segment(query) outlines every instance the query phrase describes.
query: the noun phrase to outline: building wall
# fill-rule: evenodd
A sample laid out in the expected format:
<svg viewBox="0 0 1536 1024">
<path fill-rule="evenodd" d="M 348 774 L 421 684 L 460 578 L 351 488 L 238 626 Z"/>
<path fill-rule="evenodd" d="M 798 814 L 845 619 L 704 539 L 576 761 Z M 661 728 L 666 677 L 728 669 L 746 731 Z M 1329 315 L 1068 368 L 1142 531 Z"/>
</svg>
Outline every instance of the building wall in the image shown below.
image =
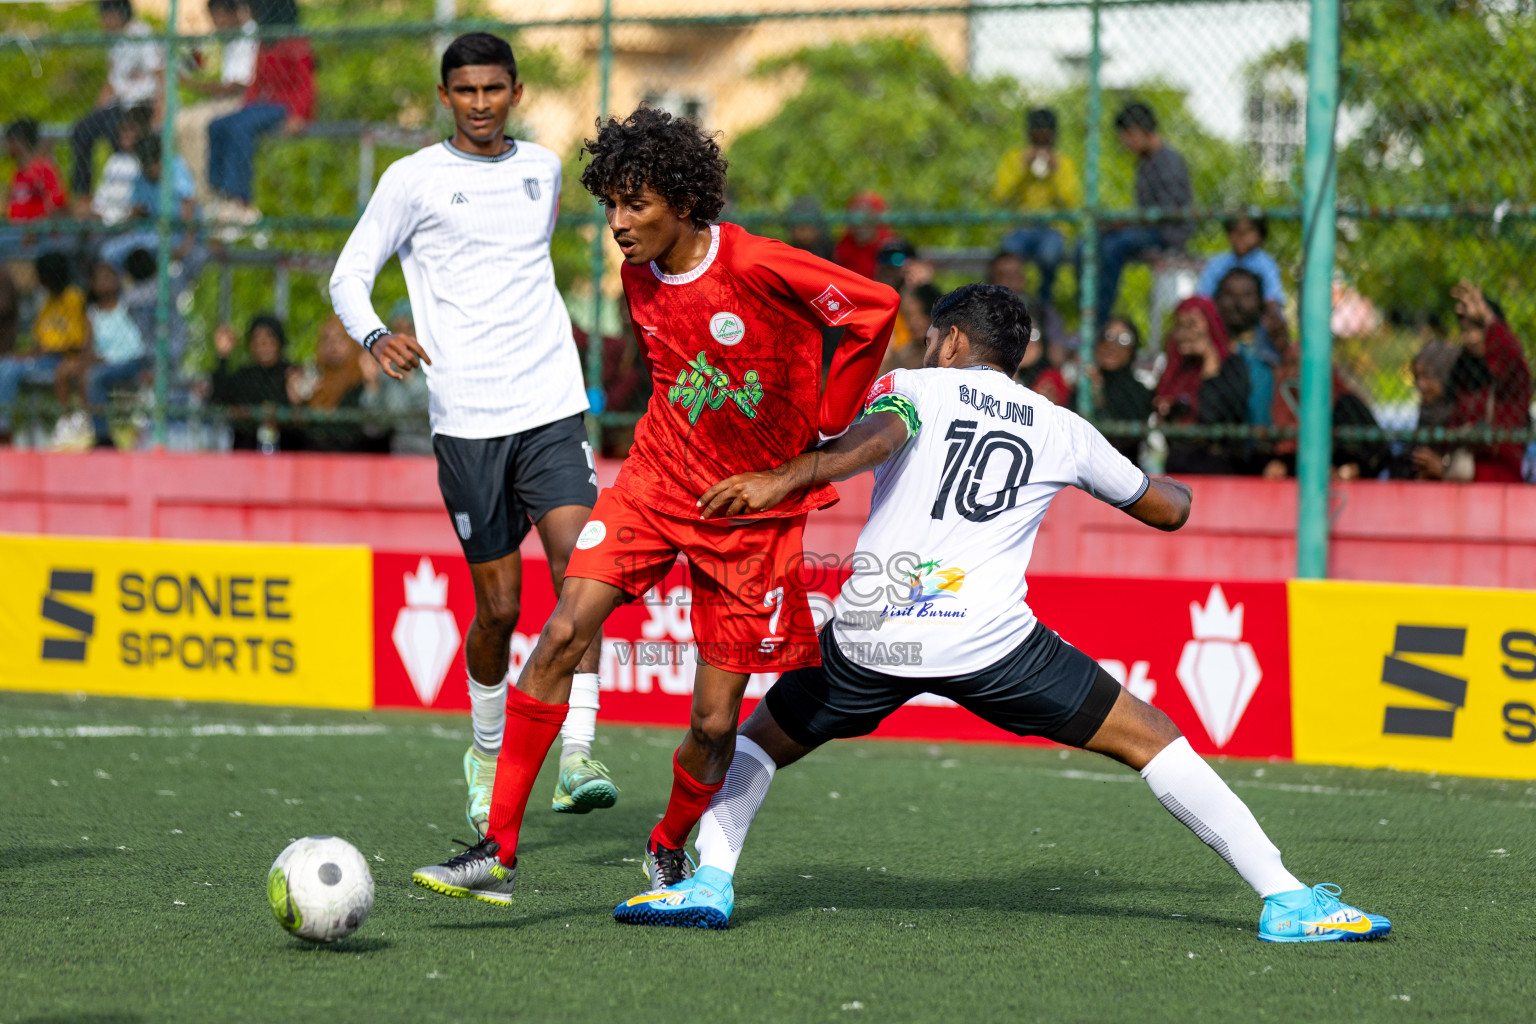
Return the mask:
<svg viewBox="0 0 1536 1024">
<path fill-rule="evenodd" d="M 613 62 L 608 113 L 623 115 L 649 96 L 698 99 L 702 104 L 702 121 L 708 128 L 724 132 L 727 145 L 735 135 L 772 117 L 799 82 L 793 71 L 759 78 L 752 71 L 766 58 L 836 41 L 851 41 L 873 35 L 910 34 L 921 37 L 958 68 L 968 67 L 970 56 L 968 18 L 960 14 L 935 16 L 803 17 L 777 19 L 750 24 L 616 25 L 612 32 Z M 600 33 L 599 29 L 533 29 L 521 33 L 524 45 L 550 47 L 584 71 L 580 86 L 552 97 L 529 97 L 522 114 L 540 142 L 564 154 L 589 131 L 598 113 Z M 711 15 L 720 16 L 762 9 L 762 4 L 681 5 L 668 0 L 622 0 L 614 4 L 614 17 Z M 540 6 L 537 16 L 541 19 L 599 17 L 600 0 L 552 0 Z M 837 9 L 916 6 L 919 0 L 837 0 Z M 830 5 L 809 0 L 786 0 L 772 4 L 773 12 L 814 12 Z M 510 20 L 531 17 L 526 8 L 508 0 L 492 0 L 492 11 Z"/>
</svg>

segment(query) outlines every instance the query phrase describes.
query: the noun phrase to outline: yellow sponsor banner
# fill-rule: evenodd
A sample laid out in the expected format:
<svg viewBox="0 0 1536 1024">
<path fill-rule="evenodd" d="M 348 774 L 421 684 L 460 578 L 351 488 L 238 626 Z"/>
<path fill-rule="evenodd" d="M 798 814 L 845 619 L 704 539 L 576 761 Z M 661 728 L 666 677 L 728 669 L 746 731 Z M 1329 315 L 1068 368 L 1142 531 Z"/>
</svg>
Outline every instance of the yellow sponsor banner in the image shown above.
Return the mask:
<svg viewBox="0 0 1536 1024">
<path fill-rule="evenodd" d="M 1536 778 L 1536 592 L 1293 580 L 1288 586 L 1294 755 L 1295 761 L 1512 778 Z"/>
<path fill-rule="evenodd" d="M 82 691 L 92 694 L 364 709 L 372 707 L 372 560 L 366 547 L 266 545 L 0 536 L 0 688 L 40 691 Z"/>
</svg>

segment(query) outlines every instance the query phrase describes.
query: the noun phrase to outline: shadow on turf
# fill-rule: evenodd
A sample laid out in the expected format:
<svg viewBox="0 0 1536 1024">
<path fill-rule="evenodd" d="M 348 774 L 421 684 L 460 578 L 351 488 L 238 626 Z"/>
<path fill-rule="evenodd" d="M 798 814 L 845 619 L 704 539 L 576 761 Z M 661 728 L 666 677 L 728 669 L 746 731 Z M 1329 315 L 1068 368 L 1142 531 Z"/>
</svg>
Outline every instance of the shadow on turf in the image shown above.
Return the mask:
<svg viewBox="0 0 1536 1024">
<path fill-rule="evenodd" d="M 332 943 L 311 943 L 303 940 L 295 939 L 288 946 L 288 952 L 326 954 L 348 954 L 357 955 L 378 952 L 392 947 L 393 943 L 385 938 L 362 936 L 343 939 Z"/>
<path fill-rule="evenodd" d="M 1083 879 L 1074 891 L 1051 884 L 1064 881 L 1060 871 L 1025 872 L 1004 878 L 908 877 L 841 866 L 811 865 L 796 872 L 813 876 L 806 886 L 787 884 L 781 876 L 758 879 L 736 894 L 756 897 L 750 907 L 739 907 L 732 919 L 733 925 L 791 915 L 833 904 L 840 910 L 949 911 L 980 909 L 1031 916 L 1126 918 L 1167 921 L 1176 917 L 1183 923 L 1229 928 L 1252 928 L 1254 915 L 1213 915 L 1187 910 L 1191 899 L 1209 895 L 1206 889 L 1162 885 L 1124 884 L 1105 878 Z M 434 923 L 431 928 L 455 931 L 514 929 L 609 911 L 611 905 L 598 898 L 590 905 L 563 907 L 557 910 L 506 917 L 504 908 L 476 920 Z"/>
<path fill-rule="evenodd" d="M 60 847 L 22 846 L 0 850 L 0 871 L 24 869 L 68 861 L 88 859 L 107 855 L 111 851 L 102 846 Z"/>
<path fill-rule="evenodd" d="M 781 879 L 765 879 L 755 887 L 750 881 L 747 893 L 757 890 L 755 904 L 733 916 L 733 924 L 799 913 L 833 902 L 840 910 L 912 910 L 935 911 L 978 909 L 1022 914 L 1167 920 L 1188 906 L 1188 895 L 1206 895 L 1205 890 L 1183 890 L 1177 899 L 1167 899 L 1168 886 L 1124 884 L 1100 876 L 1074 883 L 1059 871 L 1025 871 L 1007 877 L 973 878 L 950 876 L 908 877 L 841 866 L 814 865 L 798 867 L 797 873 L 813 876 L 805 886 L 790 886 Z M 1252 926 L 1256 916 L 1216 915 L 1186 912 L 1178 920 L 1227 928 Z"/>
</svg>

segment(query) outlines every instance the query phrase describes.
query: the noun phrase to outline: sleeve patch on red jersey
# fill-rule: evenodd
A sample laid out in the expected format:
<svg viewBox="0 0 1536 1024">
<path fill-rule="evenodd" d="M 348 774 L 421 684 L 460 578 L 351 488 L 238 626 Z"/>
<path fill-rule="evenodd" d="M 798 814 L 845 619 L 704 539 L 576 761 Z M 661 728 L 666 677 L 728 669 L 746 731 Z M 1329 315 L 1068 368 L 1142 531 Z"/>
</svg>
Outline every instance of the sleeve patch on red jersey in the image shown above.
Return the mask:
<svg viewBox="0 0 1536 1024">
<path fill-rule="evenodd" d="M 856 308 L 836 286 L 829 284 L 825 290 L 809 303 L 823 316 L 829 326 L 836 326 Z"/>
</svg>

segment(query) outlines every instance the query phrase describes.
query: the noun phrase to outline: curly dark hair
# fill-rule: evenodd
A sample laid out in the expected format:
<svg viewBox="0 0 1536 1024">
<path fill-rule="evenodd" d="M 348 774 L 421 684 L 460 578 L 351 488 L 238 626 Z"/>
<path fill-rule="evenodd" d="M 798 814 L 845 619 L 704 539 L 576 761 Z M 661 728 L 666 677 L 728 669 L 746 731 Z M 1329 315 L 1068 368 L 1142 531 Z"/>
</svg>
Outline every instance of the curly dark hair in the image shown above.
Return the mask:
<svg viewBox="0 0 1536 1024">
<path fill-rule="evenodd" d="M 721 213 L 725 199 L 727 161 L 722 157 L 716 137 L 700 129 L 694 122 L 644 105 L 622 121 L 610 117 L 605 124 L 599 120 L 597 139 L 585 139 L 581 155 L 593 157 L 581 174 L 581 184 L 598 200 L 607 200 L 611 195 L 637 191 L 644 185 L 660 195 L 676 211 L 687 214 L 697 227 L 704 227 Z"/>
<path fill-rule="evenodd" d="M 963 286 L 947 294 L 936 303 L 932 312 L 932 324 L 942 336 L 953 326 L 958 326 L 973 346 L 980 349 L 1011 375 L 1021 363 L 1033 331 L 1032 319 L 1023 300 L 1006 286 L 975 283 Z"/>
</svg>

